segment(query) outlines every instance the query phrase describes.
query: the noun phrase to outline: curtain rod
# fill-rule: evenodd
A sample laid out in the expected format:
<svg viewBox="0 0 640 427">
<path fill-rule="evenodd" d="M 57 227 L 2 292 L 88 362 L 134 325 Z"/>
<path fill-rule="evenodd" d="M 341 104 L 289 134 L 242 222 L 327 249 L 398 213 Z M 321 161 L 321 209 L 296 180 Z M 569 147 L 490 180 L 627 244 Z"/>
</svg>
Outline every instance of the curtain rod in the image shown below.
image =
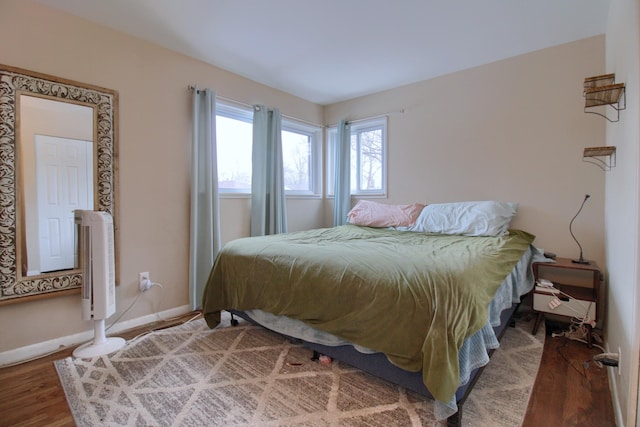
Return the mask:
<svg viewBox="0 0 640 427">
<path fill-rule="evenodd" d="M 403 107 L 402 109 L 393 111 L 389 111 L 389 112 L 373 116 L 367 117 L 351 120 L 345 120 L 348 124 L 357 123 L 365 121 L 372 120 L 384 117 L 386 117 L 392 114 L 404 114 L 406 110 Z M 331 125 L 324 125 L 328 127 L 333 127 L 337 126 L 337 123 L 335 123 Z"/>
<path fill-rule="evenodd" d="M 240 101 L 222 96 L 216 94 L 216 98 L 232 103 L 233 103 L 253 109 L 257 106 L 250 104 Z M 326 126 L 324 125 L 315 123 L 294 117 L 283 114 L 280 115 L 287 119 L 293 120 L 310 125 L 322 128 Z M 192 91 L 196 90 L 195 86 L 189 84 L 188 89 Z"/>
</svg>

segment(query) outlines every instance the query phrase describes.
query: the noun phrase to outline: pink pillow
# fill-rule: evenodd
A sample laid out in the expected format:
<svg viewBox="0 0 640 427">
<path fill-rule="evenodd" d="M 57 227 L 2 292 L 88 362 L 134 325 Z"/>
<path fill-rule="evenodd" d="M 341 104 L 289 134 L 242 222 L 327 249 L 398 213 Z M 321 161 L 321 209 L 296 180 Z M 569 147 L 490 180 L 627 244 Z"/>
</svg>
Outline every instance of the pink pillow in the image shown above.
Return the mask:
<svg viewBox="0 0 640 427">
<path fill-rule="evenodd" d="M 384 204 L 366 200 L 359 200 L 347 215 L 349 223 L 360 226 L 379 227 L 385 227 L 408 226 L 414 224 L 425 205 L 418 203 L 403 205 L 396 205 Z"/>
</svg>

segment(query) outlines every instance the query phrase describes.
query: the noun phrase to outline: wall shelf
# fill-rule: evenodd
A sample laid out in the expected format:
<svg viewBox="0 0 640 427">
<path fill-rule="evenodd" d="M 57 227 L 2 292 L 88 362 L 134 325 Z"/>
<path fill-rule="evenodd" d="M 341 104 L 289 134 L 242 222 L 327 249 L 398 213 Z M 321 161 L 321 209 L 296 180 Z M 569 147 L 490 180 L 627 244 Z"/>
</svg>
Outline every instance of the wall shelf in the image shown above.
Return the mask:
<svg viewBox="0 0 640 427">
<path fill-rule="evenodd" d="M 584 109 L 585 113 L 592 113 L 604 117 L 611 122 L 615 122 L 619 121 L 619 111 L 626 109 L 626 96 L 624 83 L 615 83 L 615 74 L 608 74 L 585 78 L 583 95 L 585 98 L 585 104 Z M 606 113 L 606 107 L 611 107 L 615 112 L 615 118 L 610 118 Z"/>
<path fill-rule="evenodd" d="M 604 146 L 602 147 L 589 147 L 584 149 L 583 157 L 583 161 L 591 163 L 596 165 L 602 169 L 606 171 L 610 171 L 612 167 L 616 166 L 616 146 Z"/>
</svg>

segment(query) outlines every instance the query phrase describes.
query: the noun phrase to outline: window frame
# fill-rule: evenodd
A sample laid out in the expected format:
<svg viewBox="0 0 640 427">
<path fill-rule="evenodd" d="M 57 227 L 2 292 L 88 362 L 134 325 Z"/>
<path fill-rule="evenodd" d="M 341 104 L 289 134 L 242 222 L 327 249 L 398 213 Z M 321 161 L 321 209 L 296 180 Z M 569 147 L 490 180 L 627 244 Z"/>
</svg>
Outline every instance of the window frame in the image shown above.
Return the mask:
<svg viewBox="0 0 640 427">
<path fill-rule="evenodd" d="M 373 130 L 380 129 L 382 134 L 381 149 L 381 160 L 382 164 L 381 169 L 381 188 L 373 190 L 358 190 L 359 185 L 356 181 L 356 190 L 351 190 L 351 196 L 360 197 L 382 198 L 387 197 L 387 178 L 388 160 L 387 156 L 388 150 L 387 125 L 388 123 L 387 116 L 361 120 L 351 123 L 351 138 L 364 132 Z M 335 143 L 337 135 L 337 126 L 333 126 L 327 129 L 327 177 L 326 181 L 328 198 L 334 198 L 334 166 L 333 161 L 335 150 Z M 361 167 L 359 155 L 360 151 L 357 146 L 357 151 L 358 155 L 355 160 L 357 164 L 356 175 L 356 180 L 359 181 L 359 174 Z M 350 162 L 354 162 L 353 157 Z"/>
</svg>

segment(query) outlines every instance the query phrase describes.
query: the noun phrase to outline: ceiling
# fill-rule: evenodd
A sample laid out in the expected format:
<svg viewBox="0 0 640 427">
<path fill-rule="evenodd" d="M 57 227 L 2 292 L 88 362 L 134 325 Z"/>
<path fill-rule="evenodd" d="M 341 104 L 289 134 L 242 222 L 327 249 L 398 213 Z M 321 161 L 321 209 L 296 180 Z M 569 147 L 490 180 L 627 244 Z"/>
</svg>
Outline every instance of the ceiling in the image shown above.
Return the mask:
<svg viewBox="0 0 640 427">
<path fill-rule="evenodd" d="M 321 105 L 329 104 L 439 76 L 533 51 L 605 33 L 610 0 L 290 0 L 36 0 L 41 3 L 153 42 L 250 79 Z"/>
</svg>

